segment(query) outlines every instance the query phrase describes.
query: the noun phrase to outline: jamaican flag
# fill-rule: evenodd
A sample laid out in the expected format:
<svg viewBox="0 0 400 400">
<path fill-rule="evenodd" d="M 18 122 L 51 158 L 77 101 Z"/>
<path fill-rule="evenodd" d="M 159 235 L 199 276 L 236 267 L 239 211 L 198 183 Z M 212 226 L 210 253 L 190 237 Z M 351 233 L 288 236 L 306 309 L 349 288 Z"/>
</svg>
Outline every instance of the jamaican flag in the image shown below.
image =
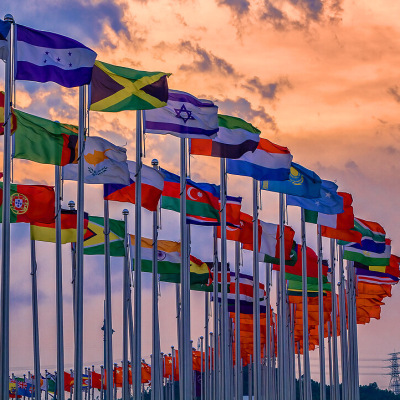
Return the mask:
<svg viewBox="0 0 400 400">
<path fill-rule="evenodd" d="M 152 72 L 142 71 L 116 66 L 98 61 L 96 61 L 93 69 L 91 85 L 90 100 L 90 110 L 108 112 L 117 112 L 125 110 L 144 110 L 158 108 L 166 106 L 168 98 L 168 87 L 167 78 L 170 74 L 162 72 Z"/>
</svg>

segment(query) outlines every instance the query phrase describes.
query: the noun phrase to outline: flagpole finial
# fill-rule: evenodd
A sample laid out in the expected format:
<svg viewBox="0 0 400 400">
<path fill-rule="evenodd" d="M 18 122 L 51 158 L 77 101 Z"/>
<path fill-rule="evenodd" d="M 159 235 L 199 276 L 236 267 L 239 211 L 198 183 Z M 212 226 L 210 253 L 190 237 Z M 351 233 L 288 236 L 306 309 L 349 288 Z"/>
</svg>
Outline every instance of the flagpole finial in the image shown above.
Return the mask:
<svg viewBox="0 0 400 400">
<path fill-rule="evenodd" d="M 71 200 L 71 201 L 68 202 L 68 206 L 70 209 L 71 210 L 75 209 L 75 202 Z"/>
<path fill-rule="evenodd" d="M 125 209 L 122 211 L 123 216 L 124 215 L 128 215 L 129 214 L 129 210 Z"/>
<path fill-rule="evenodd" d="M 14 22 L 14 17 L 10 14 L 6 14 L 4 17 L 4 21 Z"/>
<path fill-rule="evenodd" d="M 159 163 L 157 159 L 153 159 L 151 162 L 152 165 L 154 166 L 158 166 Z"/>
</svg>

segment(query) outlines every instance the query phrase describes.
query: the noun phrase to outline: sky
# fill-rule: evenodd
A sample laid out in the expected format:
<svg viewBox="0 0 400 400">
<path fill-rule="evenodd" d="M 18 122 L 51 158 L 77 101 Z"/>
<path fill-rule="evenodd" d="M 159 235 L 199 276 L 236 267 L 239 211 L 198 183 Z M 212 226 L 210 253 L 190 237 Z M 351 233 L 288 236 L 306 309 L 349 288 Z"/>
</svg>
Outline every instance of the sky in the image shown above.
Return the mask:
<svg viewBox="0 0 400 400">
<path fill-rule="evenodd" d="M 295 161 L 318 173 L 321 178 L 336 181 L 340 190 L 352 193 L 356 217 L 381 223 L 392 240 L 392 253 L 400 254 L 399 216 L 398 212 L 400 135 L 400 78 L 396 67 L 400 62 L 399 2 L 395 0 L 253 0 L 68 0 L 43 0 L 39 1 L 5 0 L 0 7 L 0 16 L 11 13 L 17 23 L 41 30 L 56 32 L 78 40 L 97 52 L 99 61 L 141 70 L 170 72 L 169 87 L 188 92 L 198 97 L 213 100 L 221 113 L 240 117 L 258 127 L 265 138 L 290 149 Z M 16 223 L 12 228 L 11 314 L 11 369 L 19 374 L 33 367 L 29 242 L 29 226 Z M 390 352 L 400 350 L 398 344 L 400 289 L 394 286 L 392 297 L 385 300 L 380 319 L 359 327 L 360 382 L 364 384 L 375 381 L 384 389 L 390 383 L 382 362 Z M 53 83 L 44 84 L 18 81 L 16 85 L 16 108 L 39 116 L 72 124 L 78 124 L 78 89 L 65 89 Z M 41 360 L 43 368 L 54 370 L 56 362 L 56 342 L 54 244 L 37 243 Z M 102 330 L 104 287 L 103 257 L 85 257 L 84 365 L 102 363 Z M 135 157 L 135 112 L 123 112 L 112 114 L 90 112 L 90 134 L 100 136 L 126 148 L 130 159 Z M 177 138 L 146 135 L 146 164 L 156 157 L 161 166 L 175 173 L 179 171 L 179 150 Z M 169 352 L 171 345 L 176 345 L 174 285 L 161 284 L 160 311 L 161 315 L 162 351 Z M 122 259 L 112 259 L 114 346 L 114 360 L 120 362 L 122 354 Z M 73 357 L 71 265 L 69 246 L 63 248 L 65 338 L 66 364 L 72 368 Z M 15 183 L 54 185 L 54 172 L 51 166 L 16 160 L 13 167 Z M 190 159 L 191 178 L 195 180 L 219 184 L 219 160 L 193 155 Z M 143 275 L 143 355 L 148 361 L 151 350 L 151 307 L 150 276 Z M 193 227 L 192 253 L 206 261 L 212 257 L 211 228 Z M 250 178 L 228 176 L 228 194 L 243 196 L 243 210 L 251 212 Z M 192 337 L 195 343 L 204 330 L 204 295 L 192 293 Z M 103 215 L 102 187 L 86 185 L 86 210 L 93 215 Z M 261 220 L 278 223 L 277 194 L 262 192 Z M 179 215 L 164 211 L 160 238 L 178 240 Z M 133 207 L 125 204 L 111 204 L 111 217 L 120 219 L 123 207 L 130 209 L 129 228 L 133 228 Z M 299 210 L 288 208 L 288 222 L 295 230 L 299 241 Z M 65 182 L 63 205 L 76 198 L 76 184 Z M 151 214 L 143 209 L 143 237 L 151 235 Z M 308 241 L 315 250 L 315 227 L 308 225 Z M 312 353 L 312 371 L 317 372 L 318 350 Z M 244 269 L 250 271 L 251 259 L 244 254 Z M 4 69 L 0 66 L 0 88 L 4 89 Z M 233 261 L 233 247 L 229 245 L 229 261 Z M 261 264 L 261 278 L 265 279 L 265 265 Z M 324 242 L 324 254 L 329 254 L 328 242 Z"/>
</svg>

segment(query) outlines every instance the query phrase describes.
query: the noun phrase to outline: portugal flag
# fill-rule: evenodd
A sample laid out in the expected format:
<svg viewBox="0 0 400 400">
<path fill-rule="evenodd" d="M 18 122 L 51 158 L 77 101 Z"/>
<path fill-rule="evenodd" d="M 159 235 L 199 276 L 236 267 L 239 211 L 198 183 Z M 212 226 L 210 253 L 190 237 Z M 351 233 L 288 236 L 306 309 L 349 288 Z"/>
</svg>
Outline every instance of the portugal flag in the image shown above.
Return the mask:
<svg viewBox="0 0 400 400">
<path fill-rule="evenodd" d="M 28 185 L 10 184 L 10 223 L 21 222 L 30 223 L 34 222 L 53 223 L 55 216 L 55 197 L 54 188 L 50 186 L 38 185 Z M 3 183 L 0 181 L 0 223 L 2 218 Z"/>
</svg>

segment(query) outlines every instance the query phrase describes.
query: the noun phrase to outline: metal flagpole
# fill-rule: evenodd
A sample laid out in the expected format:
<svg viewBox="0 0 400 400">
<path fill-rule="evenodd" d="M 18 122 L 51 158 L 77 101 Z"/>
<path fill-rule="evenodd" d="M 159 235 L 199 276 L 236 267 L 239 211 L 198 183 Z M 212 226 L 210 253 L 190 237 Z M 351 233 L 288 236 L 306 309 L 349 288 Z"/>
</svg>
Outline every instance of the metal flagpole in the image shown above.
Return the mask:
<svg viewBox="0 0 400 400">
<path fill-rule="evenodd" d="M 141 392 L 141 179 L 142 157 L 142 111 L 137 109 L 136 114 L 136 163 L 135 186 L 135 252 L 134 261 L 135 265 L 134 272 L 134 353 L 132 381 L 133 381 L 133 393 L 135 398 L 137 398 Z"/>
<path fill-rule="evenodd" d="M 200 396 L 201 400 L 204 400 L 204 363 L 203 350 L 204 352 L 203 345 L 203 341 L 204 337 L 202 336 L 200 336 L 200 350 L 201 358 L 200 362 L 201 364 L 200 383 L 201 381 L 200 388 Z"/>
<path fill-rule="evenodd" d="M 259 284 L 259 243 L 258 230 L 259 232 L 258 223 L 258 209 L 259 205 L 258 202 L 259 182 L 253 178 L 253 346 L 254 368 L 254 396 L 255 400 L 261 400 L 261 352 L 260 329 L 260 307 Z"/>
<path fill-rule="evenodd" d="M 64 369 L 64 348 L 63 325 L 63 302 L 62 279 L 62 257 L 61 234 L 61 166 L 55 166 L 55 205 L 56 217 L 55 221 L 56 235 L 56 306 L 57 332 L 57 371 L 60 372 L 57 381 L 57 391 L 59 400 L 64 400 L 64 377 L 63 373 Z"/>
<path fill-rule="evenodd" d="M 0 383 L 1 397 L 5 399 L 9 396 L 9 337 L 10 281 L 10 192 L 11 162 L 11 105 L 14 81 L 12 74 L 12 67 L 14 60 L 14 41 L 13 30 L 11 28 L 8 43 L 8 58 L 5 65 L 5 77 L 4 124 L 3 155 L 3 187 L 2 210 L 2 232 L 1 245 L 2 251 L 1 258 L 1 291 L 0 314 L 0 357 L 1 361 L 0 368 Z M 4 21 L 9 21 L 13 28 L 14 20 L 12 15 L 8 14 L 4 16 Z"/>
<path fill-rule="evenodd" d="M 241 357 L 240 332 L 240 273 L 240 242 L 236 241 L 235 244 L 235 399 L 237 400 L 241 399 L 241 363 L 240 365 Z"/>
<path fill-rule="evenodd" d="M 37 279 L 37 265 L 36 261 L 35 240 L 31 240 L 31 265 L 32 287 L 32 308 L 33 330 L 33 337 L 34 359 L 35 390 L 35 399 L 38 400 L 40 397 L 41 389 L 40 378 L 41 380 L 40 367 L 39 335 L 38 307 Z"/>
<path fill-rule="evenodd" d="M 187 143 L 185 138 L 180 138 L 180 218 L 181 240 L 181 332 L 182 330 L 181 347 L 179 350 L 180 378 L 181 383 L 180 400 L 190 399 L 192 397 L 191 360 L 190 329 L 190 269 L 188 261 L 188 250 L 189 246 L 188 237 L 188 231 L 186 221 L 186 186 L 187 164 Z"/>
<path fill-rule="evenodd" d="M 227 290 L 227 250 L 226 227 L 226 194 L 227 190 L 226 185 L 226 162 L 225 158 L 220 158 L 220 183 L 221 231 L 221 298 L 221 326 L 222 330 L 221 335 L 221 368 L 223 372 L 222 375 L 221 388 L 222 390 L 221 395 L 221 399 L 229 400 L 229 367 L 228 344 L 229 340 L 228 335 L 228 313 Z"/>
<path fill-rule="evenodd" d="M 82 380 L 83 358 L 83 279 L 84 257 L 83 258 L 84 221 L 84 145 L 86 126 L 86 115 L 87 111 L 86 106 L 86 86 L 79 86 L 79 120 L 78 147 L 79 151 L 78 168 L 78 183 L 77 206 L 77 265 L 75 281 L 75 288 L 76 292 L 75 303 L 75 324 L 74 328 L 75 344 L 74 365 L 75 387 L 74 385 L 75 400 L 82 400 Z"/>
<path fill-rule="evenodd" d="M 157 243 L 158 239 L 158 206 L 157 210 L 153 212 L 153 227 L 152 271 L 152 352 L 153 356 L 152 360 L 151 377 L 151 382 L 152 386 L 151 397 L 152 400 L 160 400 L 161 396 L 160 378 L 160 360 L 159 355 L 161 351 L 160 346 L 159 319 L 159 312 L 158 299 L 159 295 L 158 290 L 158 247 Z M 154 159 L 152 161 L 152 165 L 154 169 L 158 170 L 158 160 Z"/>
<path fill-rule="evenodd" d="M 266 371 L 267 369 L 266 378 L 266 394 L 271 392 L 271 334 L 271 317 L 270 294 L 271 270 L 271 264 L 266 262 Z"/>
<path fill-rule="evenodd" d="M 128 320 L 129 306 L 130 290 L 129 286 L 130 282 L 129 254 L 129 250 L 128 221 L 127 221 L 129 213 L 128 209 L 124 209 L 122 213 L 124 217 L 125 230 L 125 234 L 124 243 L 125 251 L 123 275 L 123 356 L 122 365 L 123 369 L 122 392 L 122 400 L 130 400 L 128 364 Z"/>
<path fill-rule="evenodd" d="M 210 366 L 209 359 L 210 355 L 209 354 L 209 293 L 205 291 L 205 336 L 204 334 L 205 342 L 205 364 L 204 389 L 204 396 L 205 400 L 209 400 L 209 370 Z"/>
<path fill-rule="evenodd" d="M 127 308 L 128 306 L 128 323 L 129 333 L 130 355 L 131 363 L 130 361 L 131 375 L 132 379 L 133 377 L 133 373 L 134 351 L 134 331 L 133 322 L 132 297 L 132 293 L 131 286 L 132 288 L 131 268 L 129 263 L 129 286 L 128 303 Z M 131 258 L 130 254 L 128 259 L 130 264 L 130 256 Z M 133 390 L 133 380 L 131 385 Z M 131 387 L 130 390 L 131 392 Z"/>
<path fill-rule="evenodd" d="M 317 224 L 317 230 L 318 264 L 318 294 L 319 316 L 319 351 L 320 373 L 320 400 L 326 400 L 326 384 L 325 361 L 324 334 L 324 315 L 323 292 L 323 282 L 322 259 L 323 256 L 322 251 L 322 244 L 321 225 Z"/>
<path fill-rule="evenodd" d="M 298 340 L 296 343 L 297 348 L 297 352 L 298 358 L 297 356 L 298 366 L 298 373 L 299 379 L 298 377 L 299 387 L 300 400 L 303 400 L 303 391 L 302 386 L 304 382 L 303 383 L 303 379 L 301 369 L 300 350 L 300 343 Z"/>
<path fill-rule="evenodd" d="M 214 379 L 213 383 L 214 395 L 213 400 L 220 400 L 220 391 L 219 368 L 219 343 L 218 339 L 219 335 L 218 312 L 219 309 L 218 304 L 218 273 L 219 275 L 218 266 L 218 261 L 217 238 L 217 227 L 214 227 L 213 231 L 214 245 L 213 252 L 214 250 L 214 268 L 213 291 L 213 298 L 214 302 L 213 307 L 213 317 L 214 341 L 213 345 L 214 351 Z"/>
<path fill-rule="evenodd" d="M 111 273 L 110 246 L 109 235 L 110 231 L 109 224 L 109 205 L 108 200 L 104 200 L 104 228 L 105 270 L 105 333 L 105 345 L 106 351 L 105 355 L 106 383 L 106 400 L 111 399 L 113 387 L 113 383 L 112 374 L 108 372 L 113 370 L 112 325 L 112 312 L 111 289 Z"/>
<path fill-rule="evenodd" d="M 332 400 L 340 400 L 339 383 L 338 355 L 337 330 L 337 303 L 336 288 L 335 263 L 336 259 L 335 254 L 335 248 L 336 246 L 335 239 L 330 239 L 330 254 L 331 276 L 332 309 L 332 348 L 333 370 L 333 381 L 331 384 L 333 388 L 333 395 Z"/>
<path fill-rule="evenodd" d="M 354 345 L 353 343 L 354 351 L 354 378 L 355 396 L 355 400 L 360 400 L 359 379 L 359 374 L 358 351 L 358 342 L 357 321 L 357 317 L 356 312 L 357 308 L 356 303 L 356 278 L 354 266 L 354 262 L 352 262 L 351 271 L 353 284 L 352 289 L 353 299 L 352 297 L 353 317 L 353 339 Z"/>
<path fill-rule="evenodd" d="M 172 381 L 172 399 L 175 400 L 175 375 L 174 377 L 175 371 L 175 363 L 176 365 L 175 357 L 175 353 L 174 346 L 171 346 L 171 353 L 172 371 L 171 377 Z"/>
<path fill-rule="evenodd" d="M 333 392 L 334 388 L 333 379 L 333 371 L 332 358 L 331 333 L 331 322 L 327 320 L 328 338 L 328 348 L 329 368 L 329 373 L 330 393 L 330 399 L 333 399 Z"/>
<path fill-rule="evenodd" d="M 307 281 L 307 257 L 306 250 L 307 252 L 306 238 L 305 215 L 305 211 L 302 207 L 301 212 L 301 219 L 302 255 L 302 294 L 303 316 L 303 358 L 304 380 L 303 390 L 304 394 L 304 400 L 311 400 L 311 386 L 309 352 L 309 343 L 308 320 L 308 304 Z"/>
</svg>

